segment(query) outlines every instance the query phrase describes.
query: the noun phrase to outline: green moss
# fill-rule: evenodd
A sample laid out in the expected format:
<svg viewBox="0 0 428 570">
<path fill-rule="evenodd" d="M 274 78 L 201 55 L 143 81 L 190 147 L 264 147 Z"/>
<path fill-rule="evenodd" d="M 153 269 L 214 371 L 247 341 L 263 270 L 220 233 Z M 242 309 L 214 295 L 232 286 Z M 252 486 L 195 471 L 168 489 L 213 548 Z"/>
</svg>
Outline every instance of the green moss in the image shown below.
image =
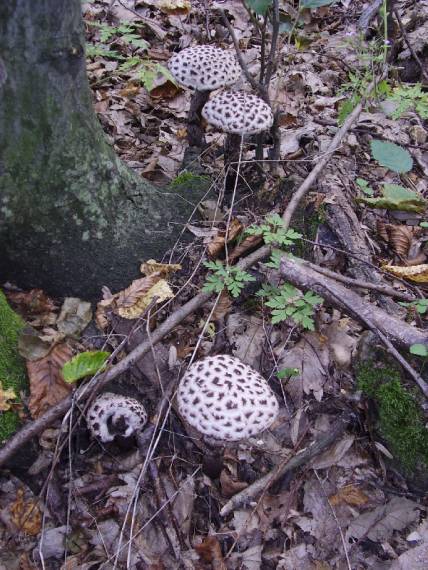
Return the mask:
<svg viewBox="0 0 428 570">
<path fill-rule="evenodd" d="M 377 368 L 370 362 L 360 366 L 357 372 L 357 387 L 361 390 L 377 404 L 378 414 L 378 430 L 385 440 L 394 456 L 403 466 L 408 471 L 421 463 L 428 465 L 428 431 L 425 426 L 421 409 L 417 402 L 416 395 L 404 388 L 400 380 L 400 374 L 396 369 L 388 367 Z"/>
<path fill-rule="evenodd" d="M 208 176 L 203 176 L 184 170 L 174 179 L 170 183 L 170 187 L 174 188 L 186 184 L 195 184 L 199 185 L 210 181 Z"/>
<path fill-rule="evenodd" d="M 18 338 L 21 330 L 24 326 L 24 322 L 9 306 L 3 293 L 0 290 L 0 380 L 2 388 L 5 390 L 9 388 L 14 390 L 17 396 L 26 385 L 26 374 L 24 362 L 18 352 Z M 9 410 L 10 411 L 0 412 L 0 443 L 5 440 L 16 431 L 19 423 L 19 419 L 16 412 Z"/>
</svg>

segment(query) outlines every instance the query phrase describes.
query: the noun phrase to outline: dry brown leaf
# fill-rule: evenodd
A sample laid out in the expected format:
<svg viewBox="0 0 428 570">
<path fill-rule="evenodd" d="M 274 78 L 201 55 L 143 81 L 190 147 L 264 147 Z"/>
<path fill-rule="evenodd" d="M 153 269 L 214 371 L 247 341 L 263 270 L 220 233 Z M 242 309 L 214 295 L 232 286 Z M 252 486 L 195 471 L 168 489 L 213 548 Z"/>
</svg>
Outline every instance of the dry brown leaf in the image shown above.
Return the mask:
<svg viewBox="0 0 428 570">
<path fill-rule="evenodd" d="M 36 500 L 32 499 L 26 500 L 24 490 L 21 488 L 18 489 L 16 499 L 9 507 L 12 521 L 19 531 L 22 531 L 31 536 L 35 536 L 40 533 L 42 517 Z"/>
<path fill-rule="evenodd" d="M 428 283 L 428 264 L 422 264 L 415 266 L 407 267 L 384 265 L 383 264 L 382 269 L 398 277 L 410 280 L 410 281 L 422 283 Z"/>
<path fill-rule="evenodd" d="M 257 247 L 263 240 L 263 236 L 249 235 L 244 238 L 231 252 L 229 256 L 229 262 L 233 262 L 244 254 L 253 249 Z"/>
<path fill-rule="evenodd" d="M 155 4 L 161 11 L 170 15 L 188 15 L 191 10 L 191 2 L 188 0 L 156 0 Z"/>
<path fill-rule="evenodd" d="M 237 493 L 248 487 L 248 483 L 242 481 L 238 481 L 231 477 L 227 469 L 223 469 L 220 475 L 220 482 L 222 495 L 226 498 L 230 498 Z"/>
<path fill-rule="evenodd" d="M 388 225 L 388 230 L 390 242 L 393 248 L 394 252 L 403 257 L 407 257 L 412 243 L 413 237 L 413 233 L 412 229 L 404 225 Z"/>
<path fill-rule="evenodd" d="M 171 274 L 181 270 L 182 266 L 179 264 L 166 264 L 157 262 L 152 259 L 146 262 L 142 263 L 140 267 L 140 272 L 147 276 L 156 273 L 163 277 L 167 277 Z"/>
<path fill-rule="evenodd" d="M 223 558 L 220 545 L 216 537 L 212 536 L 207 536 L 201 544 L 194 546 L 195 550 L 203 561 L 207 562 L 212 564 L 212 568 L 216 570 L 226 570 L 226 565 Z"/>
<path fill-rule="evenodd" d="M 333 506 L 336 506 L 344 503 L 353 506 L 360 506 L 365 504 L 368 502 L 369 498 L 360 488 L 353 485 L 347 485 L 339 490 L 337 493 L 329 498 L 330 502 Z"/>
<path fill-rule="evenodd" d="M 53 406 L 65 398 L 72 391 L 72 386 L 66 383 L 62 377 L 61 371 L 63 364 L 72 358 L 72 348 L 68 345 L 64 343 L 54 347 L 47 356 L 36 361 L 31 361 L 27 362 L 27 367 L 30 383 L 30 395 L 29 408 L 33 418 L 37 418 Z"/>
<path fill-rule="evenodd" d="M 57 311 L 57 307 L 53 300 L 49 297 L 40 289 L 33 289 L 27 292 L 15 292 L 11 291 L 6 293 L 8 300 L 17 307 L 18 312 L 24 316 L 25 320 L 29 322 L 34 326 L 38 327 L 55 324 L 57 318 L 56 311 Z"/>
<path fill-rule="evenodd" d="M 14 390 L 10 388 L 5 390 L 3 389 L 1 379 L 0 382 L 0 411 L 6 411 L 10 409 L 12 404 L 8 401 L 16 399 L 17 395 L 15 394 Z"/>
<path fill-rule="evenodd" d="M 213 259 L 217 258 L 223 251 L 225 245 L 226 237 L 226 230 L 221 230 L 212 240 L 209 244 L 207 250 L 209 256 Z M 233 219 L 230 224 L 227 233 L 227 243 L 229 243 L 234 239 L 241 233 L 243 227 L 240 221 L 236 219 Z"/>
<path fill-rule="evenodd" d="M 167 299 L 172 298 L 174 294 L 167 282 L 163 279 L 159 279 L 159 273 L 154 273 L 151 275 L 135 281 L 124 291 L 120 293 L 116 301 L 116 305 L 115 312 L 124 318 L 133 319 L 140 317 L 153 300 L 156 297 L 156 303 L 160 303 Z"/>
<path fill-rule="evenodd" d="M 215 321 L 225 317 L 228 313 L 229 315 L 232 305 L 232 301 L 230 295 L 225 288 L 221 293 L 211 318 Z"/>
<path fill-rule="evenodd" d="M 180 91 L 180 88 L 175 84 L 169 80 L 163 77 L 162 76 L 159 80 L 155 81 L 153 87 L 149 92 L 151 99 L 171 99 L 175 98 Z"/>
</svg>

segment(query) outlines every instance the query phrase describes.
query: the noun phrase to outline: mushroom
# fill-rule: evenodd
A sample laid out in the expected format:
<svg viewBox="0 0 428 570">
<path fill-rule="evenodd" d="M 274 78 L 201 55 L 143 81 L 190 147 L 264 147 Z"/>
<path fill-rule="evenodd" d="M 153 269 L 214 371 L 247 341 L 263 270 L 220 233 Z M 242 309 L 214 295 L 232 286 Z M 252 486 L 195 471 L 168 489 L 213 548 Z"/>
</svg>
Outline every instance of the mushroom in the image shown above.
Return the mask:
<svg viewBox="0 0 428 570">
<path fill-rule="evenodd" d="M 182 85 L 195 90 L 191 102 L 188 119 L 188 146 L 203 147 L 205 143 L 204 134 L 201 124 L 201 110 L 208 100 L 210 92 L 216 89 L 232 85 L 240 77 L 241 71 L 238 63 L 233 53 L 208 45 L 189 47 L 172 56 L 167 65 L 169 70 L 177 82 Z"/>
<path fill-rule="evenodd" d="M 229 135 L 226 138 L 224 151 L 226 172 L 230 170 L 231 162 L 237 162 L 239 157 L 239 151 L 244 135 L 256 134 L 271 128 L 274 119 L 271 107 L 260 98 L 252 94 L 241 91 L 223 91 L 209 101 L 202 110 L 202 116 L 211 124 Z M 225 187 L 227 192 L 230 191 L 236 178 L 233 174 L 228 174 Z"/>
<path fill-rule="evenodd" d="M 88 426 L 93 436 L 98 438 L 104 443 L 113 441 L 116 436 L 121 436 L 127 438 L 141 430 L 147 422 L 147 413 L 143 405 L 136 399 L 109 392 L 105 392 L 96 398 L 87 411 L 86 418 Z"/>
<path fill-rule="evenodd" d="M 200 433 L 214 443 L 234 442 L 257 435 L 269 427 L 277 417 L 279 407 L 277 399 L 267 382 L 260 374 L 237 358 L 227 355 L 218 355 L 201 359 L 190 366 L 181 380 L 177 392 L 178 409 L 183 419 Z"/>
</svg>

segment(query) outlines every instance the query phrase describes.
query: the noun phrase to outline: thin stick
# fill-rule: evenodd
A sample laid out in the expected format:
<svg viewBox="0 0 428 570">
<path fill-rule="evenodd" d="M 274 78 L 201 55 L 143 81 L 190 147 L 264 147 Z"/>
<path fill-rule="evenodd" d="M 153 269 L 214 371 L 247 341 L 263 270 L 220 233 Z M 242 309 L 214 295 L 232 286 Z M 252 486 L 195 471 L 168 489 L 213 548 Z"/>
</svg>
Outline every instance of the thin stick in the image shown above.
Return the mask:
<svg viewBox="0 0 428 570">
<path fill-rule="evenodd" d="M 220 516 L 226 516 L 240 506 L 253 500 L 272 485 L 276 481 L 287 473 L 296 469 L 306 464 L 325 450 L 341 436 L 351 421 L 351 417 L 344 414 L 334 426 L 324 435 L 310 444 L 308 447 L 298 453 L 290 459 L 288 457 L 269 473 L 256 481 L 248 487 L 233 496 L 223 507 L 220 512 Z"/>
<path fill-rule="evenodd" d="M 393 7 L 393 13 L 396 19 L 400 29 L 401 33 L 406 44 L 413 58 L 417 63 L 420 68 L 422 74 L 424 78 L 428 81 L 428 73 L 426 72 L 423 64 L 419 57 L 410 43 L 407 33 L 403 24 L 399 13 L 397 9 Z"/>
</svg>

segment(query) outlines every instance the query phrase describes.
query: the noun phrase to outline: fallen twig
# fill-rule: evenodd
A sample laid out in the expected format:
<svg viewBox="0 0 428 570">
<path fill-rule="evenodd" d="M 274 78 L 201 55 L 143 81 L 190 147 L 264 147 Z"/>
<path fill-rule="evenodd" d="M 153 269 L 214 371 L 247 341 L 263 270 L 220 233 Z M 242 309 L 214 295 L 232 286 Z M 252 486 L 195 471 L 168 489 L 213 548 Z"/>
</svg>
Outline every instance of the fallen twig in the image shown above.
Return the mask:
<svg viewBox="0 0 428 570">
<path fill-rule="evenodd" d="M 426 71 L 422 62 L 412 46 L 410 42 L 405 28 L 402 22 L 401 17 L 397 9 L 393 7 L 393 13 L 396 19 L 400 29 L 403 39 L 407 46 L 413 58 L 418 65 L 424 78 L 428 81 L 428 74 Z"/>
<path fill-rule="evenodd" d="M 306 265 L 284 257 L 281 261 L 280 272 L 292 284 L 304 290 L 311 290 L 317 293 L 338 309 L 343 310 L 377 334 L 392 355 L 415 381 L 426 397 L 428 397 L 428 385 L 401 355 L 393 345 L 390 339 L 393 339 L 395 343 L 407 349 L 414 344 L 428 344 L 428 332 L 420 330 L 391 315 L 362 298 L 355 292 L 345 287 L 329 277 L 323 276 Z"/>
<path fill-rule="evenodd" d="M 277 466 L 269 473 L 256 481 L 248 487 L 233 496 L 223 507 L 220 512 L 220 516 L 227 516 L 235 509 L 253 500 L 272 485 L 276 481 L 286 473 L 294 470 L 308 463 L 324 451 L 344 433 L 347 427 L 351 422 L 351 416 L 345 413 L 337 422 L 328 433 L 316 440 L 306 448 L 290 459 L 287 458 Z"/>
</svg>

